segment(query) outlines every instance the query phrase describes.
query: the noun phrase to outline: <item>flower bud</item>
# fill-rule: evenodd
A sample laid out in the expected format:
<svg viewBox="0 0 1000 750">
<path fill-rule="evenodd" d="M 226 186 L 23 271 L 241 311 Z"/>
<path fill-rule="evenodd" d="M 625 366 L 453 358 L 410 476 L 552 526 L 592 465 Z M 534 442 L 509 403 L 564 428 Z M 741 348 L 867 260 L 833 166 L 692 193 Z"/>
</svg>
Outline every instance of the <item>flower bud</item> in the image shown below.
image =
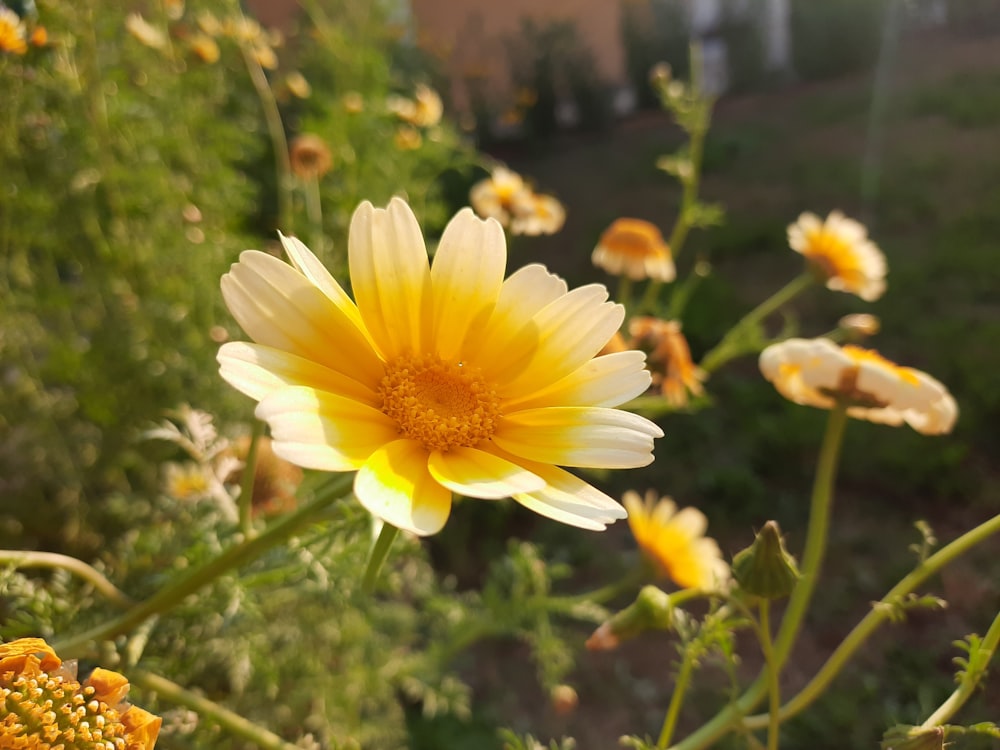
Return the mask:
<svg viewBox="0 0 1000 750">
<path fill-rule="evenodd" d="M 788 596 L 795 585 L 800 575 L 793 557 L 786 551 L 777 521 L 768 521 L 757 535 L 752 545 L 736 554 L 733 559 L 732 568 L 733 575 L 743 590 L 750 594 L 767 599 L 779 599 Z"/>
<path fill-rule="evenodd" d="M 587 649 L 593 651 L 611 650 L 617 647 L 621 641 L 632 638 L 647 630 L 654 629 L 670 629 L 672 621 L 672 606 L 669 595 L 656 586 L 648 585 L 640 591 L 635 601 L 625 609 L 618 612 L 598 628 L 586 642 Z"/>
<path fill-rule="evenodd" d="M 572 686 L 565 684 L 559 684 L 550 691 L 550 699 L 553 710 L 559 716 L 566 716 L 572 713 L 576 708 L 579 702 L 579 698 L 577 692 Z"/>
<path fill-rule="evenodd" d="M 865 313 L 848 314 L 841 318 L 838 323 L 838 327 L 845 332 L 850 340 L 862 340 L 878 333 L 880 329 L 880 320 L 877 316 Z"/>
</svg>

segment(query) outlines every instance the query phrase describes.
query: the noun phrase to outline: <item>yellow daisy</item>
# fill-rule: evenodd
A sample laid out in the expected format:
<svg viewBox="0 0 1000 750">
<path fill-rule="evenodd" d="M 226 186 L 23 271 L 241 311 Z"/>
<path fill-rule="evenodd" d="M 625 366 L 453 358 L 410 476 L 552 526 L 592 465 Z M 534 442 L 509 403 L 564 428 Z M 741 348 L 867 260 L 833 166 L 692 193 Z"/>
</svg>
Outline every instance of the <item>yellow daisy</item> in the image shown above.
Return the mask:
<svg viewBox="0 0 1000 750">
<path fill-rule="evenodd" d="M 631 531 L 644 555 L 652 562 L 663 576 L 668 577 L 682 588 L 711 589 L 729 578 L 729 569 L 716 542 L 704 536 L 707 526 L 707 519 L 699 510 L 689 507 L 679 510 L 669 497 L 658 498 L 655 491 L 649 490 L 643 499 L 634 491 L 625 492 L 623 503 L 629 515 L 628 520 Z"/>
<path fill-rule="evenodd" d="M 504 226 L 509 226 L 514 216 L 530 210 L 533 196 L 533 192 L 519 174 L 499 165 L 493 171 L 490 177 L 476 183 L 470 190 L 470 204 L 478 215 L 484 218 L 494 218 Z"/>
<path fill-rule="evenodd" d="M 593 264 L 615 275 L 624 275 L 633 280 L 652 279 L 663 282 L 670 282 L 675 278 L 676 272 L 670 249 L 656 226 L 644 220 L 631 218 L 619 218 L 603 233 L 592 255 Z"/>
<path fill-rule="evenodd" d="M 9 52 L 20 55 L 25 53 L 27 49 L 26 32 L 25 27 L 19 16 L 9 9 L 0 5 L 0 52 Z"/>
<path fill-rule="evenodd" d="M 950 432 L 958 416 L 957 403 L 939 381 L 918 370 L 899 366 L 872 350 L 852 345 L 839 346 L 828 339 L 804 339 L 792 338 L 768 347 L 761 354 L 759 363 L 762 372 L 783 396 L 796 403 L 831 409 L 839 399 L 848 402 L 848 416 L 879 423 L 893 425 L 908 424 L 922 434 L 940 434 Z"/>
<path fill-rule="evenodd" d="M 77 679 L 76 662 L 63 663 L 48 644 L 40 638 L 24 638 L 0 645 L 0 709 L 0 748 L 23 748 L 27 750 L 153 750 L 163 719 L 124 701 L 130 685 L 120 673 L 98 668 L 82 683 Z"/>
<path fill-rule="evenodd" d="M 882 295 L 886 288 L 885 277 L 887 270 L 885 257 L 875 244 L 868 239 L 866 228 L 861 223 L 846 217 L 840 211 L 832 211 L 824 222 L 815 214 L 803 213 L 796 222 L 788 227 L 788 240 L 791 248 L 802 254 L 826 280 L 826 287 L 832 290 L 851 293 L 867 301 L 874 301 Z"/>
<path fill-rule="evenodd" d="M 532 236 L 554 234 L 562 228 L 565 222 L 566 212 L 561 202 L 553 196 L 542 194 L 532 194 L 529 200 L 514 206 L 515 213 L 512 218 L 510 226 L 512 234 Z"/>
<path fill-rule="evenodd" d="M 507 255 L 503 230 L 496 221 L 477 219 L 469 208 L 459 212 L 444 230 L 431 269 L 418 222 L 407 204 L 397 197 L 383 210 L 364 201 L 352 217 L 348 243 L 349 269 L 356 303 L 298 239 L 281 237 L 292 265 L 259 251 L 245 251 L 222 280 L 223 297 L 237 321 L 256 343 L 226 343 L 219 352 L 222 377 L 259 403 L 256 415 L 270 424 L 274 453 L 300 466 L 327 471 L 357 471 L 353 493 L 373 515 L 399 528 L 424 536 L 441 530 L 450 512 L 453 493 L 486 500 L 508 497 L 545 516 L 583 528 L 600 529 L 627 514 L 619 504 L 562 467 L 629 468 L 651 463 L 653 439 L 663 432 L 646 418 L 611 408 L 645 391 L 650 379 L 639 351 L 594 357 L 621 325 L 625 312 L 599 284 L 572 290 L 537 263 L 503 278 Z"/>
</svg>

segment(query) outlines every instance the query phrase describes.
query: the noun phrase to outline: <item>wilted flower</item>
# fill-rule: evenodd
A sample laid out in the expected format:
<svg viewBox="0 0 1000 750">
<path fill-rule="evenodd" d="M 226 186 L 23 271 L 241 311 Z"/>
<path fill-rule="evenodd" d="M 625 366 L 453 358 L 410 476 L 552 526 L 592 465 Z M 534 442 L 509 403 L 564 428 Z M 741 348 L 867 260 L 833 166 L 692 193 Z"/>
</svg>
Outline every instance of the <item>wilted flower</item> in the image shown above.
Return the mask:
<svg viewBox="0 0 1000 750">
<path fill-rule="evenodd" d="M 796 403 L 831 409 L 839 400 L 848 404 L 848 416 L 884 424 L 899 425 L 905 422 L 922 434 L 938 434 L 950 432 L 957 418 L 958 410 L 954 399 L 940 382 L 921 371 L 896 365 L 875 351 L 851 345 L 839 346 L 826 338 L 806 339 L 792 338 L 768 347 L 760 355 L 760 370 L 782 395 Z"/>
<path fill-rule="evenodd" d="M 616 275 L 624 275 L 633 280 L 639 280 L 648 278 L 664 282 L 672 281 L 677 276 L 670 249 L 656 226 L 644 220 L 631 218 L 619 218 L 602 234 L 592 256 L 594 265 Z"/>
<path fill-rule="evenodd" d="M 423 138 L 417 129 L 407 125 L 402 125 L 396 129 L 394 137 L 394 143 L 397 148 L 401 150 L 414 150 L 420 148 L 423 142 Z"/>
<path fill-rule="evenodd" d="M 27 51 L 26 32 L 25 27 L 19 16 L 10 9 L 0 5 L 0 52 L 8 52 L 16 54 L 23 54 Z"/>
<path fill-rule="evenodd" d="M 201 32 L 197 32 L 190 37 L 189 43 L 189 47 L 193 54 L 202 61 L 209 64 L 213 64 L 219 60 L 220 56 L 220 49 L 217 43 L 212 37 L 205 33 Z"/>
<path fill-rule="evenodd" d="M 126 17 L 125 24 L 126 30 L 135 38 L 144 45 L 156 49 L 163 49 L 167 43 L 167 38 L 164 32 L 150 24 L 141 14 L 133 12 Z"/>
<path fill-rule="evenodd" d="M 292 172 L 297 176 L 303 179 L 317 179 L 328 173 L 332 166 L 332 156 L 325 142 L 317 135 L 307 133 L 296 136 L 291 142 L 289 155 Z"/>
<path fill-rule="evenodd" d="M 285 76 L 285 85 L 290 92 L 295 96 L 301 99 L 305 99 L 309 97 L 312 91 L 311 86 L 308 81 L 300 71 L 292 71 Z"/>
<path fill-rule="evenodd" d="M 634 491 L 625 492 L 623 503 L 629 514 L 628 520 L 631 531 L 644 555 L 654 564 L 661 575 L 668 577 L 682 588 L 709 589 L 729 578 L 729 570 L 715 541 L 704 536 L 707 526 L 707 519 L 699 510 L 689 507 L 679 510 L 669 497 L 658 498 L 656 491 L 649 490 L 643 499 Z"/>
<path fill-rule="evenodd" d="M 532 194 L 528 201 L 515 207 L 516 212 L 512 219 L 510 226 L 512 234 L 532 236 L 554 234 L 564 226 L 566 215 L 565 209 L 560 201 L 553 196 L 542 194 Z"/>
<path fill-rule="evenodd" d="M 470 190 L 470 202 L 473 209 L 482 217 L 495 219 L 505 226 L 509 226 L 514 216 L 530 207 L 533 192 L 525 183 L 520 175 L 502 166 L 497 166 L 489 177 L 476 183 Z"/>
<path fill-rule="evenodd" d="M 659 388 L 670 404 L 679 409 L 688 403 L 688 392 L 698 396 L 704 393 L 702 382 L 707 375 L 693 362 L 687 341 L 682 332 L 680 323 L 647 316 L 637 316 L 629 320 L 629 332 L 632 346 L 647 352 L 653 385 Z"/>
<path fill-rule="evenodd" d="M 130 687 L 127 679 L 119 673 L 97 667 L 82 684 L 77 678 L 76 661 L 63 663 L 48 644 L 40 638 L 22 638 L 0 646 L 0 704 L 5 710 L 0 719 L 0 748 L 38 750 L 153 750 L 162 722 L 161 718 L 124 701 Z"/>
<path fill-rule="evenodd" d="M 802 254 L 825 280 L 828 289 L 851 293 L 867 301 L 877 300 L 884 292 L 886 287 L 885 278 L 887 267 L 885 257 L 875 244 L 868 239 L 866 228 L 860 223 L 846 217 L 839 211 L 832 211 L 824 223 L 813 213 L 803 213 L 796 222 L 788 227 L 788 240 L 791 248 Z"/>
<path fill-rule="evenodd" d="M 352 218 L 348 243 L 349 268 L 356 304 L 301 241 L 281 237 L 293 265 L 256 251 L 246 251 L 222 281 L 223 296 L 234 317 L 256 343 L 227 343 L 218 353 L 223 378 L 260 403 L 255 414 L 270 424 L 274 453 L 300 466 L 329 471 L 357 471 L 353 494 L 375 516 L 396 527 L 425 536 L 441 530 L 451 510 L 452 492 L 483 499 L 508 497 L 545 516 L 583 528 L 598 529 L 627 514 L 617 502 L 558 466 L 621 468 L 648 465 L 659 427 L 642 417 L 611 408 L 643 392 L 650 381 L 640 352 L 593 357 L 620 326 L 625 313 L 599 284 L 569 291 L 564 281 L 533 264 L 503 280 L 506 252 L 502 227 L 463 208 L 444 229 L 431 270 L 421 231 L 409 206 L 397 197 L 383 210 L 363 202 Z"/>
</svg>

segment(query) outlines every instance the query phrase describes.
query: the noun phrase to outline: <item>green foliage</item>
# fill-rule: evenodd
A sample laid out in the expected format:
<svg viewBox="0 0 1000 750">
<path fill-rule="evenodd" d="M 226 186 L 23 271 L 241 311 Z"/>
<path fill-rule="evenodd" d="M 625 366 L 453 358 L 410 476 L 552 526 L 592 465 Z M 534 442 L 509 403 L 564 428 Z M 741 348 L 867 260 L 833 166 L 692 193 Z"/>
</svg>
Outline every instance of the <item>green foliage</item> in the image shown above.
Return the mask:
<svg viewBox="0 0 1000 750">
<path fill-rule="evenodd" d="M 981 128 L 994 126 L 1000 123 L 1000 96 L 997 92 L 997 88 L 1000 83 L 1000 76 L 992 73 L 984 74 L 964 73 L 955 75 L 931 87 L 924 88 L 912 95 L 910 99 L 910 109 L 915 116 L 942 116 L 961 128 Z"/>
</svg>

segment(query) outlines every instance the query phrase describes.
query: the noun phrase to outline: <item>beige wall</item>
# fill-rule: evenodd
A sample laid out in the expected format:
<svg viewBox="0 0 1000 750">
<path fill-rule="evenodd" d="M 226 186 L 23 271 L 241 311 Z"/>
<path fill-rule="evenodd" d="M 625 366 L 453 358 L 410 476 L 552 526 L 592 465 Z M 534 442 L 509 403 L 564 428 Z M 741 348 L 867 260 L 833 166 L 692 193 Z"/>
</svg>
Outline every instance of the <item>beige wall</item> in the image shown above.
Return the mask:
<svg viewBox="0 0 1000 750">
<path fill-rule="evenodd" d="M 625 79 L 624 58 L 619 32 L 620 0 L 410 0 L 419 35 L 420 44 L 441 57 L 452 78 L 452 98 L 459 107 L 467 105 L 464 78 L 471 73 L 486 74 L 500 104 L 505 97 L 512 97 L 509 81 L 509 61 L 504 39 L 519 32 L 522 18 L 529 17 L 539 22 L 572 20 L 582 41 L 591 53 L 602 78 L 612 82 L 621 82 Z"/>
</svg>

